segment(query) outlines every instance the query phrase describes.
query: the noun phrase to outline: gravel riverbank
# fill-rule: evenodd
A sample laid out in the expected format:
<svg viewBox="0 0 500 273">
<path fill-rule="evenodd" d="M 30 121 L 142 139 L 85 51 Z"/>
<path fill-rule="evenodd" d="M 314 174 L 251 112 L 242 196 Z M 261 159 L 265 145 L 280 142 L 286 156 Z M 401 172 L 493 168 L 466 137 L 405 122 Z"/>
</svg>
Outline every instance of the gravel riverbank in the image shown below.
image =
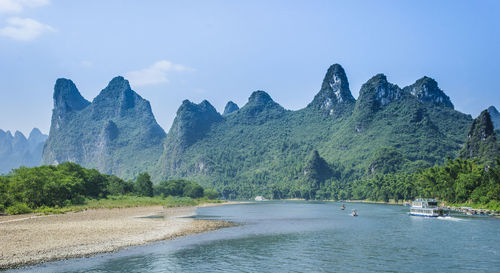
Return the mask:
<svg viewBox="0 0 500 273">
<path fill-rule="evenodd" d="M 78 257 L 82 257 L 105 252 L 112 252 L 128 246 L 138 245 L 216 229 L 232 225 L 230 223 L 219 221 L 196 220 L 192 218 L 183 218 L 195 214 L 196 207 L 164 208 L 160 206 L 150 207 L 120 208 L 110 209 L 96 209 L 58 215 L 38 216 L 32 214 L 28 215 L 0 216 L 0 269 L 3 269 L 35 264 L 43 262 Z M 146 218 L 154 215 L 160 215 L 164 217 Z"/>
</svg>

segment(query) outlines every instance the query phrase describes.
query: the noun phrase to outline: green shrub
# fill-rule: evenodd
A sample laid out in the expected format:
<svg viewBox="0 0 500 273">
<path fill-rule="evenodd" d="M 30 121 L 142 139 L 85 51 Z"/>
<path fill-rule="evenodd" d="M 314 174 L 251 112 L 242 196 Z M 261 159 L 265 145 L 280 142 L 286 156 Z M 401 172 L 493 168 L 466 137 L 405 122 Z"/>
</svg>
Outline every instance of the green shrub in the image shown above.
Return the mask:
<svg viewBox="0 0 500 273">
<path fill-rule="evenodd" d="M 27 213 L 33 212 L 32 211 L 28 206 L 26 203 L 17 203 L 7 208 L 7 213 L 11 215 Z"/>
<path fill-rule="evenodd" d="M 218 198 L 219 194 L 216 190 L 208 188 L 204 190 L 204 196 L 210 200 L 213 200 Z"/>
<path fill-rule="evenodd" d="M 147 173 L 140 173 L 137 178 L 136 180 L 135 187 L 135 191 L 138 196 L 145 196 L 152 197 L 153 195 L 153 187 L 150 175 Z"/>
<path fill-rule="evenodd" d="M 203 197 L 204 192 L 203 188 L 199 185 L 195 183 L 189 183 L 191 184 L 187 184 L 184 188 L 184 196 L 186 197 L 195 198 L 199 198 Z"/>
</svg>

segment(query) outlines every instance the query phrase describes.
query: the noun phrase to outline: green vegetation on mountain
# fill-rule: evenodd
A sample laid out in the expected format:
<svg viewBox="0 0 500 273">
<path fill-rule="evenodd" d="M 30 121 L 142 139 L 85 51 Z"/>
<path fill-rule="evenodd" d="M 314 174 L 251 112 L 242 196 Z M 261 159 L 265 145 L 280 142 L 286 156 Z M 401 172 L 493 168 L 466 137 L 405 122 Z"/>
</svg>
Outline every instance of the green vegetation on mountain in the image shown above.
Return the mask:
<svg viewBox="0 0 500 273">
<path fill-rule="evenodd" d="M 385 156 L 401 155 L 392 161 L 397 165 L 389 167 L 409 171 L 444 163 L 447 157 L 455 158 L 463 143 L 472 118 L 454 110 L 451 103 L 442 105 L 448 98 L 434 86 L 434 92 L 419 92 L 427 85 L 420 81 L 404 90 L 388 82 L 386 76 L 381 74 L 375 76 L 362 86 L 358 100 L 352 99 L 344 72 L 339 65 L 334 65 L 328 71 L 321 90 L 309 106 L 297 111 L 288 111 L 272 100 L 268 94 L 262 91 L 253 92 L 246 105 L 214 122 L 201 138 L 189 145 L 184 146 L 181 152 L 171 153 L 176 133 L 173 129 L 191 126 L 176 119 L 165 144 L 166 148 L 158 165 L 160 178 L 186 178 L 216 189 L 226 198 L 250 198 L 259 194 L 273 198 L 318 198 L 333 189 L 341 191 L 353 181 L 372 175 L 368 170 L 377 153 L 382 153 L 381 149 L 386 148 L 394 152 Z M 307 176 L 308 161 L 315 149 L 320 153 L 334 174 L 330 179 L 336 183 L 327 183 L 323 178 L 317 181 Z M 420 98 L 405 90 L 416 90 Z M 181 106 L 177 116 L 185 115 Z M 176 164 L 163 164 L 174 160 Z"/>
<path fill-rule="evenodd" d="M 90 207 L 94 208 L 99 207 L 145 205 L 155 205 L 160 204 L 172 206 L 195 203 L 197 198 L 217 199 L 218 193 L 211 189 L 206 190 L 195 182 L 182 181 L 182 187 L 179 191 L 173 192 L 161 191 L 161 185 L 169 185 L 178 181 L 164 181 L 154 188 L 148 173 L 140 173 L 135 182 L 122 180 L 116 176 L 103 174 L 94 169 L 86 169 L 75 163 L 65 162 L 56 166 L 24 167 L 14 170 L 6 176 L 0 176 L 0 212 L 4 211 L 10 214 L 16 214 L 36 211 L 53 213 L 54 212 L 80 209 Z M 155 191 L 157 197 L 152 197 Z"/>
<path fill-rule="evenodd" d="M 370 167 L 369 172 L 376 175 L 363 178 L 355 181 L 345 189 L 345 197 L 351 199 L 367 199 L 375 201 L 404 200 L 411 200 L 417 197 L 431 197 L 454 204 L 468 203 L 485 208 L 500 210 L 500 146 L 496 141 L 496 134 L 492 129 L 492 123 L 486 110 L 472 122 L 465 146 L 460 152 L 461 158 L 453 160 L 449 159 L 444 166 L 436 166 L 423 169 L 418 167 L 414 172 L 410 169 L 400 168 L 398 162 L 405 162 L 404 157 L 393 150 L 382 152 L 381 156 L 376 156 L 374 165 Z M 333 191 L 330 198 L 339 198 Z"/>
<path fill-rule="evenodd" d="M 488 111 L 484 109 L 481 113 L 479 117 L 474 120 L 467 136 L 467 140 L 459 155 L 461 158 L 470 159 L 475 158 L 480 162 L 489 164 L 494 163 L 494 160 L 500 156 L 500 147 L 497 141 L 496 135 L 490 115 Z"/>
<path fill-rule="evenodd" d="M 490 133 L 494 132 L 481 117 L 473 123 L 471 117 L 455 110 L 450 98 L 441 90 L 434 79 L 424 77 L 404 88 L 389 82 L 385 75 L 377 74 L 362 85 L 357 100 L 352 96 L 344 69 L 336 63 L 328 69 L 319 92 L 308 106 L 296 111 L 287 110 L 274 101 L 268 93 L 259 90 L 252 93 L 247 103 L 241 108 L 229 101 L 222 116 L 206 99 L 198 104 L 185 100 L 179 108 L 175 120 L 166 136 L 153 117 L 149 103 L 134 92 L 123 78 L 117 77 L 90 103 L 83 98 L 71 81 L 63 79 L 56 81 L 51 131 L 44 154 L 44 163 L 50 164 L 71 161 L 124 178 L 136 178 L 143 182 L 139 188 L 135 185 L 132 190 L 147 197 L 153 194 L 167 196 L 174 193 L 194 197 L 201 196 L 200 185 L 211 188 L 203 190 L 203 195 L 217 196 L 217 191 L 226 199 L 247 198 L 262 195 L 271 198 L 339 199 L 357 198 L 378 200 L 397 199 L 410 199 L 427 193 L 454 202 L 477 199 L 473 192 L 495 192 L 496 183 L 492 175 L 499 141 Z M 127 185 L 116 182 L 107 186 L 123 195 L 130 190 Z M 439 178 L 434 186 L 428 186 L 429 172 Z M 451 194 L 443 192 L 439 185 L 454 187 Z M 477 182 L 464 181 L 466 174 L 470 174 Z M 485 202 L 498 200 L 490 196 Z M 450 160 L 458 157 L 460 152 L 462 159 Z"/>
<path fill-rule="evenodd" d="M 224 109 L 223 115 L 225 115 L 235 112 L 235 111 L 239 110 L 239 106 L 235 103 L 231 101 L 229 101 L 226 105 Z"/>
<path fill-rule="evenodd" d="M 375 201 L 404 200 L 410 200 L 420 197 L 430 197 L 451 203 L 460 203 L 473 202 L 480 205 L 485 208 L 500 210 L 500 167 L 499 162 L 494 166 L 487 168 L 473 160 L 455 159 L 457 160 L 450 160 L 443 166 L 436 166 L 413 173 L 409 173 L 401 172 L 375 176 L 355 181 L 347 190 L 348 193 L 345 199 L 366 199 Z"/>
<path fill-rule="evenodd" d="M 162 146 L 165 136 L 163 129 L 157 124 L 151 110 L 149 102 L 141 97 L 130 88 L 128 81 L 121 77 L 115 77 L 101 93 L 91 103 L 83 98 L 72 81 L 65 79 L 58 79 L 54 88 L 54 107 L 50 132 L 43 154 L 43 164 L 56 164 L 68 161 L 74 162 L 89 168 L 95 168 L 104 173 L 117 175 L 124 178 L 133 178 L 141 172 L 151 171 L 162 151 Z"/>
</svg>

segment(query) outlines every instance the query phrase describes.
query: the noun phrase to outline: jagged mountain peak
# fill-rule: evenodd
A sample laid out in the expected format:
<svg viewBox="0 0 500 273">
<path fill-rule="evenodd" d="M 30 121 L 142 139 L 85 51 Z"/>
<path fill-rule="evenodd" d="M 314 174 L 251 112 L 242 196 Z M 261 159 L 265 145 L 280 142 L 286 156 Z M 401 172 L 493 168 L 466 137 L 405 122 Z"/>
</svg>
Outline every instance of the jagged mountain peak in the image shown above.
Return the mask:
<svg viewBox="0 0 500 273">
<path fill-rule="evenodd" d="M 467 139 L 465 144 L 459 155 L 462 158 L 470 159 L 471 158 L 476 158 L 487 163 L 493 162 L 495 158 L 500 155 L 500 148 L 497 143 L 496 136 L 491 118 L 488 110 L 483 110 L 479 116 L 474 120 L 467 135 Z"/>
<path fill-rule="evenodd" d="M 107 88 L 120 89 L 130 89 L 130 85 L 128 80 L 127 80 L 122 76 L 116 76 L 110 81 L 107 87 Z"/>
<path fill-rule="evenodd" d="M 414 84 L 413 84 L 404 88 L 403 90 L 411 94 L 419 99 L 419 101 L 426 103 L 431 103 L 435 105 L 447 107 L 454 109 L 454 105 L 451 102 L 449 97 L 438 87 L 438 83 L 433 79 L 429 77 L 425 76 L 417 80 Z"/>
<path fill-rule="evenodd" d="M 181 115 L 183 111 L 184 112 L 199 112 L 215 114 L 219 115 L 219 114 L 215 108 L 211 103 L 204 99 L 201 103 L 197 104 L 186 99 L 186 100 L 183 101 L 181 105 L 177 111 L 177 115 Z"/>
<path fill-rule="evenodd" d="M 239 110 L 239 106 L 235 103 L 231 101 L 228 101 L 224 109 L 223 115 L 226 115 L 234 112 Z"/>
<path fill-rule="evenodd" d="M 497 109 L 493 106 L 490 106 L 487 110 L 489 113 L 493 124 L 495 129 L 498 130 L 500 130 L 500 114 Z"/>
<path fill-rule="evenodd" d="M 136 114 L 142 112 L 146 115 L 152 116 L 152 113 L 149 101 L 145 100 L 130 87 L 129 81 L 121 76 L 118 76 L 113 78 L 92 102 L 92 109 L 94 117 L 99 118 L 105 118 L 107 119 L 115 117 L 123 117 L 131 114 L 130 110 Z"/>
<path fill-rule="evenodd" d="M 248 102 L 238 111 L 238 115 L 244 116 L 246 122 L 255 123 L 262 123 L 267 121 L 281 116 L 285 111 L 285 109 L 273 100 L 269 94 L 262 90 L 258 90 L 253 92 L 249 98 Z"/>
<path fill-rule="evenodd" d="M 16 130 L 14 135 L 14 139 L 16 139 L 20 140 L 27 141 L 26 137 L 25 136 L 22 132 Z"/>
<path fill-rule="evenodd" d="M 4 130 L 0 129 L 0 136 L 3 136 L 8 138 L 11 139 L 13 138 L 12 133 L 11 134 L 10 130 L 2 131 Z"/>
<path fill-rule="evenodd" d="M 386 75 L 382 73 L 378 73 L 368 80 L 365 84 L 381 84 L 388 83 Z"/>
<path fill-rule="evenodd" d="M 474 121 L 472 127 L 473 127 L 468 135 L 469 137 L 478 132 L 481 138 L 485 138 L 489 136 L 494 134 L 493 123 L 492 125 L 491 117 L 488 111 L 489 110 L 483 110 L 478 117 Z M 481 130 L 479 131 L 472 130 L 476 128 Z"/>
<path fill-rule="evenodd" d="M 62 114 L 69 111 L 78 111 L 83 109 L 91 103 L 84 98 L 83 98 L 74 83 L 70 79 L 60 78 L 56 80 L 54 88 L 54 92 L 53 96 L 54 102 L 54 108 L 59 110 Z"/>
<path fill-rule="evenodd" d="M 308 106 L 325 111 L 332 116 L 339 107 L 338 105 L 347 104 L 353 104 L 355 101 L 354 97 L 353 97 L 349 88 L 349 83 L 346 74 L 344 70 L 340 64 L 334 64 L 329 67 L 322 83 L 321 89 L 316 95 L 313 100 Z M 339 109 L 340 112 L 343 109 Z"/>
<path fill-rule="evenodd" d="M 349 91 L 349 85 L 347 77 L 345 72 L 343 68 L 340 64 L 333 64 L 328 69 L 323 81 L 321 90 L 332 89 L 339 89 L 343 91 L 345 90 Z"/>
<path fill-rule="evenodd" d="M 366 103 L 370 103 L 369 107 L 373 110 L 381 106 L 385 106 L 393 101 L 400 99 L 403 95 L 402 90 L 396 85 L 388 82 L 386 75 L 381 73 L 374 76 L 362 85 L 359 96 L 357 105 L 367 106 Z"/>
<path fill-rule="evenodd" d="M 28 138 L 31 139 L 38 138 L 45 135 L 36 127 L 32 129 L 30 133 Z"/>
<path fill-rule="evenodd" d="M 259 90 L 252 92 L 252 93 L 249 98 L 247 104 L 244 105 L 242 109 L 255 108 L 263 109 L 263 108 L 279 106 L 280 107 L 278 103 L 275 102 L 267 92 L 260 90 Z"/>
<path fill-rule="evenodd" d="M 261 90 L 257 90 L 257 91 L 252 92 L 251 97 L 250 95 L 248 103 L 263 104 L 273 101 L 270 95 L 266 92 Z"/>
<path fill-rule="evenodd" d="M 132 90 L 130 86 L 129 81 L 121 76 L 118 76 L 113 78 L 103 90 L 99 94 L 94 100 L 93 103 L 97 102 L 98 103 L 103 100 L 116 99 L 122 99 L 125 97 L 129 97 L 140 96 Z"/>
<path fill-rule="evenodd" d="M 184 100 L 177 111 L 177 114 L 171 127 L 167 138 L 167 142 L 177 143 L 177 147 L 182 150 L 202 138 L 210 128 L 212 124 L 222 120 L 222 117 L 210 103 L 206 100 L 205 100 L 198 104 L 192 102 L 188 100 Z"/>
<path fill-rule="evenodd" d="M 162 145 L 166 135 L 162 128 L 157 123 L 151 110 L 150 103 L 131 89 L 128 81 L 119 75 L 112 79 L 108 84 L 90 104 L 80 111 L 74 111 L 69 115 L 61 115 L 59 109 L 54 109 L 49 137 L 43 150 L 43 164 L 57 164 L 67 161 L 75 162 L 89 168 L 96 168 L 105 173 L 112 173 L 119 174 L 125 177 L 132 177 L 140 171 L 136 166 L 150 166 L 155 159 L 149 157 L 153 155 L 159 156 L 162 150 Z M 61 83 L 75 90 L 74 84 L 68 80 L 62 80 Z"/>
<path fill-rule="evenodd" d="M 6 173 L 21 166 L 31 167 L 32 166 L 38 166 L 41 160 L 43 147 L 47 136 L 42 134 L 36 127 L 31 131 L 28 140 L 22 132 L 16 130 L 13 137 L 10 131 L 5 132 L 0 129 L 0 173 Z"/>
<path fill-rule="evenodd" d="M 206 109 L 210 109 L 208 110 L 213 111 L 217 112 L 217 111 L 213 105 L 207 100 L 203 100 L 199 105 L 199 106 L 204 108 Z"/>
</svg>

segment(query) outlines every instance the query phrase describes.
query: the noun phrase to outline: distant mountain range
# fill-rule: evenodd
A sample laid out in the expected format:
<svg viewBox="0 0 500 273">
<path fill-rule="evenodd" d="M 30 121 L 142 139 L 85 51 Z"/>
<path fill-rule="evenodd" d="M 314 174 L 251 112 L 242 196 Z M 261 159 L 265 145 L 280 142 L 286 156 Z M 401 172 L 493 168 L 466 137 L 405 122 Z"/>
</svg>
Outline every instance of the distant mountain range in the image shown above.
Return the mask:
<svg viewBox="0 0 500 273">
<path fill-rule="evenodd" d="M 144 171 L 150 172 L 155 181 L 171 178 L 187 178 L 217 189 L 226 198 L 240 198 L 266 194 L 277 189 L 285 196 L 296 196 L 314 176 L 348 182 L 378 172 L 381 162 L 392 162 L 395 169 L 414 170 L 436 164 L 442 164 L 447 157 L 455 158 L 464 145 L 473 120 L 471 116 L 456 111 L 450 99 L 432 78 L 424 77 L 409 86 L 402 88 L 388 81 L 385 75 L 377 74 L 362 85 L 358 99 L 352 96 L 345 71 L 338 63 L 328 69 L 319 91 L 307 107 L 296 111 L 286 110 L 263 91 L 254 91 L 243 108 L 229 101 L 221 115 L 206 99 L 198 104 L 184 100 L 167 135 L 157 123 L 148 102 L 131 89 L 128 81 L 121 77 L 115 77 L 91 103 L 84 98 L 70 79 L 57 79 L 54 89 L 54 107 L 50 132 L 43 154 L 42 164 L 54 164 L 70 161 L 129 179 Z M 487 110 L 497 129 L 500 115 L 494 106 Z M 322 172 L 310 166 L 327 166 Z"/>
<path fill-rule="evenodd" d="M 4 131 L 0 129 L 0 173 L 7 173 L 11 170 L 20 166 L 26 166 L 28 167 L 40 165 L 41 161 L 44 143 L 49 136 L 42 134 L 38 128 L 34 128 L 27 139 L 20 131 L 16 131 L 13 137 L 10 131 Z"/>
</svg>

